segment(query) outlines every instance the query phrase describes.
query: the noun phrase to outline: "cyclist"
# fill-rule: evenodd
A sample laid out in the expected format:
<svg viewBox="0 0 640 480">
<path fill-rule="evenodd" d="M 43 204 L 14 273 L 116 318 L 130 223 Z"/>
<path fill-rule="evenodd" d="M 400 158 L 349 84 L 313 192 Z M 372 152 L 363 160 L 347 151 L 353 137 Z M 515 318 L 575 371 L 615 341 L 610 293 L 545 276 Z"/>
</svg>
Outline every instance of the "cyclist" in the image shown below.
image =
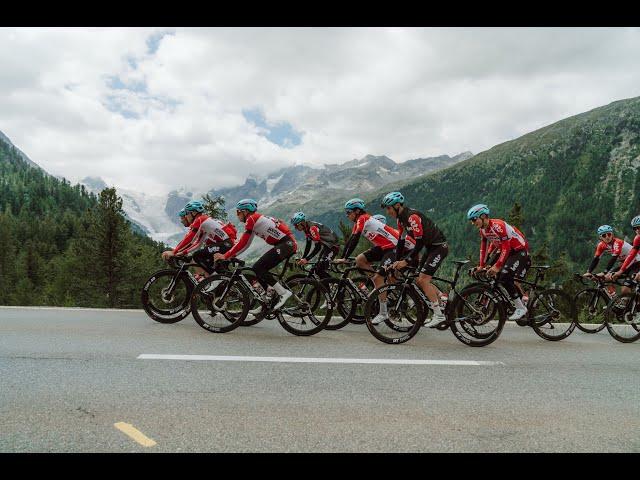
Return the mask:
<svg viewBox="0 0 640 480">
<path fill-rule="evenodd" d="M 191 254 L 194 261 L 205 268 L 196 268 L 196 275 L 205 277 L 215 270 L 212 254 L 219 252 L 224 253 L 231 248 L 235 239 L 235 227 L 231 224 L 224 225 L 221 221 L 210 217 L 204 213 L 204 204 L 200 201 L 189 201 L 180 213 L 186 213 L 181 217 L 181 221 L 189 226 L 189 231 L 178 245 L 171 251 L 163 253 L 163 258 L 173 256 L 182 256 Z"/>
<path fill-rule="evenodd" d="M 639 262 L 640 254 L 640 214 L 631 220 L 631 225 L 635 235 L 632 246 L 632 248 L 629 252 L 624 262 L 619 269 L 619 270 L 612 275 L 612 279 L 615 280 L 625 273 L 631 277 L 633 277 L 635 281 L 640 281 L 640 260 Z M 630 286 L 629 284 L 624 286 Z"/>
<path fill-rule="evenodd" d="M 421 289 L 430 301 L 429 307 L 433 310 L 433 318 L 424 326 L 429 327 L 442 323 L 446 318 L 441 308 L 439 300 L 439 289 L 431 283 L 431 279 L 448 254 L 448 248 L 445 235 L 433 221 L 420 212 L 405 206 L 405 197 L 399 192 L 390 192 L 382 199 L 381 208 L 385 208 L 388 215 L 396 219 L 400 236 L 396 247 L 395 258 L 392 268 L 401 269 L 409 265 L 408 259 L 413 259 L 414 263 L 418 262 L 420 251 L 424 248 L 425 252 L 419 263 L 418 269 L 419 275 L 416 283 Z M 408 238 L 415 240 L 415 248 L 403 254 L 403 247 Z"/>
<path fill-rule="evenodd" d="M 266 292 L 271 285 L 280 298 L 272 310 L 278 310 L 288 300 L 292 293 L 273 277 L 270 270 L 292 255 L 297 251 L 297 243 L 292 233 L 286 224 L 280 220 L 257 212 L 257 201 L 250 199 L 241 199 L 236 206 L 236 214 L 239 220 L 245 224 L 245 232 L 227 253 L 216 253 L 213 258 L 217 260 L 233 258 L 247 249 L 256 235 L 263 239 L 266 243 L 273 246 L 256 261 L 252 267 L 255 272 L 258 281 Z M 249 312 L 255 315 L 262 309 L 261 306 Z"/>
<path fill-rule="evenodd" d="M 303 212 L 296 212 L 291 219 L 292 225 L 299 231 L 304 232 L 306 239 L 305 249 L 302 258 L 297 261 L 298 265 L 305 265 L 320 252 L 316 271 L 319 277 L 324 279 L 330 277 L 327 271 L 330 262 L 339 253 L 339 240 L 337 235 L 328 227 L 320 223 L 308 220 Z M 314 249 L 309 253 L 312 244 L 314 244 Z"/>
<path fill-rule="evenodd" d="M 382 269 L 390 266 L 395 258 L 395 251 L 400 235 L 398 231 L 376 219 L 366 212 L 364 201 L 358 198 L 353 198 L 345 203 L 345 212 L 350 221 L 354 223 L 352 233 L 345 245 L 342 257 L 333 263 L 345 263 L 347 258 L 357 246 L 361 235 L 365 236 L 374 246 L 370 248 L 356 257 L 356 267 L 370 271 L 372 262 L 379 262 Z M 380 313 L 373 319 L 373 323 L 377 324 L 388 318 L 387 308 L 386 293 L 380 295 Z M 384 277 L 379 273 L 374 273 L 372 279 L 374 284 L 377 288 L 383 285 Z M 404 245 L 403 254 L 415 248 L 415 241 L 410 240 Z"/>
<path fill-rule="evenodd" d="M 485 269 L 487 242 L 495 242 L 500 251 L 500 255 L 494 265 L 485 272 L 490 278 L 499 274 L 498 280 L 502 283 L 509 294 L 515 305 L 516 309 L 509 319 L 517 321 L 520 326 L 528 325 L 528 321 L 520 321 L 527 313 L 527 309 L 522 300 L 522 292 L 515 286 L 515 281 L 524 279 L 531 264 L 531 260 L 528 253 L 528 243 L 523 234 L 501 219 L 489 218 L 490 211 L 487 205 L 479 204 L 470 208 L 467 214 L 467 218 L 479 231 L 481 239 L 479 266 L 475 268 L 475 272 Z"/>
<path fill-rule="evenodd" d="M 604 252 L 610 253 L 611 257 L 605 268 L 605 279 L 612 280 L 614 267 L 618 259 L 622 265 L 626 264 L 625 268 L 620 267 L 620 270 L 615 274 L 621 273 L 614 278 L 620 277 L 630 266 L 633 270 L 627 273 L 634 273 L 639 266 L 635 264 L 640 260 L 640 255 L 637 253 L 630 255 L 634 249 L 628 242 L 614 236 L 614 229 L 609 225 L 602 225 L 598 228 L 597 233 L 601 240 L 597 245 L 593 259 L 588 270 L 583 276 L 590 277 L 597 266 L 601 257 Z M 621 289 L 622 293 L 626 293 L 630 292 L 629 286 L 625 284 Z M 614 294 L 614 287 L 611 288 L 612 292 Z"/>
</svg>

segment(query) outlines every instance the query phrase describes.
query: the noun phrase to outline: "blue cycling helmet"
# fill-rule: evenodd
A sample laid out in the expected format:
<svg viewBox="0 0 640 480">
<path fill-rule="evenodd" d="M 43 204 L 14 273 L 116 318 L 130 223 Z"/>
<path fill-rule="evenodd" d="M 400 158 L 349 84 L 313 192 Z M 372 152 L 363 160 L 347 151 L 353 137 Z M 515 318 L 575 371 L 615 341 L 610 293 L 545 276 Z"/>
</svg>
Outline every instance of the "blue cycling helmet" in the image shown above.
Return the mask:
<svg viewBox="0 0 640 480">
<path fill-rule="evenodd" d="M 178 216 L 181 217 L 182 217 L 186 216 L 186 212 L 184 208 L 182 209 L 178 212 Z"/>
<path fill-rule="evenodd" d="M 258 205 L 256 200 L 247 198 L 248 199 L 243 199 L 237 202 L 236 207 L 237 210 L 246 210 L 250 212 L 254 212 L 258 210 L 257 209 Z"/>
<path fill-rule="evenodd" d="M 294 226 L 306 220 L 306 217 L 304 213 L 302 212 L 296 212 L 291 219 L 291 222 Z"/>
<path fill-rule="evenodd" d="M 204 205 L 201 201 L 193 200 L 192 200 L 185 205 L 184 209 L 186 213 L 193 212 L 197 212 L 201 213 L 204 212 Z"/>
<path fill-rule="evenodd" d="M 365 210 L 365 202 L 361 199 L 357 198 L 353 198 L 346 202 L 344 206 L 345 210 L 349 211 L 358 208 L 362 210 Z"/>
<path fill-rule="evenodd" d="M 635 217 L 631 220 L 631 225 L 634 229 L 635 228 L 639 226 L 640 226 L 640 215 L 639 215 Z"/>
<path fill-rule="evenodd" d="M 392 206 L 398 203 L 404 203 L 405 199 L 403 195 L 399 192 L 390 192 L 384 197 L 381 203 L 381 208 L 386 208 L 384 207 Z"/>
<path fill-rule="evenodd" d="M 605 233 L 613 233 L 613 228 L 609 225 L 601 225 L 597 230 L 598 237 L 604 234 Z"/>
<path fill-rule="evenodd" d="M 384 224 L 386 224 L 386 218 L 385 216 L 380 214 L 375 214 L 377 215 L 373 215 L 372 218 L 376 219 Z"/>
<path fill-rule="evenodd" d="M 490 211 L 487 205 L 483 204 L 477 204 L 470 208 L 467 213 L 467 219 L 470 220 L 475 219 L 479 217 L 483 214 L 489 215 Z"/>
</svg>

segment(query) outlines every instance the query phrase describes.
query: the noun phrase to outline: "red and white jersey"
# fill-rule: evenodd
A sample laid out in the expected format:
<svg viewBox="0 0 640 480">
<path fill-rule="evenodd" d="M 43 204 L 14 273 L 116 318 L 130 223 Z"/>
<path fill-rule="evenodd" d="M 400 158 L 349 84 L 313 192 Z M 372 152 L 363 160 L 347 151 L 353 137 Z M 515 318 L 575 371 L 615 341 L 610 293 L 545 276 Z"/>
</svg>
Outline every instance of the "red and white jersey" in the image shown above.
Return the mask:
<svg viewBox="0 0 640 480">
<path fill-rule="evenodd" d="M 223 242 L 230 239 L 229 235 L 227 233 L 223 228 L 223 224 L 218 220 L 205 215 L 199 215 L 192 223 L 189 227 L 195 234 L 191 242 L 179 253 L 190 253 L 204 245 L 210 245 L 214 243 Z"/>
<path fill-rule="evenodd" d="M 286 237 L 289 237 L 293 242 L 295 252 L 297 249 L 297 244 L 294 237 L 289 228 L 284 222 L 278 219 L 255 212 L 246 218 L 245 225 L 245 231 L 238 241 L 225 255 L 227 259 L 233 257 L 247 249 L 255 235 L 263 239 L 268 245 L 275 245 Z"/>
<path fill-rule="evenodd" d="M 629 267 L 640 260 L 640 235 L 636 235 L 633 241 L 633 244 L 629 252 L 627 252 L 626 258 L 620 269 L 621 272 L 625 272 Z M 624 244 L 623 247 L 624 250 Z"/>
<path fill-rule="evenodd" d="M 487 242 L 494 243 L 496 248 L 500 248 L 501 254 L 495 265 L 496 268 L 501 268 L 511 251 L 515 251 L 526 250 L 528 253 L 528 243 L 525 237 L 519 230 L 500 219 L 489 219 L 489 223 L 487 227 L 480 230 L 481 241 L 480 254 L 480 266 L 484 266 L 487 253 Z"/>
<path fill-rule="evenodd" d="M 595 256 L 600 257 L 605 251 L 613 256 L 617 256 L 620 261 L 624 261 L 627 257 L 629 253 L 632 249 L 632 245 L 625 241 L 619 238 L 614 238 L 608 245 L 605 241 L 600 241 L 597 246 L 595 252 Z M 636 255 L 636 259 L 634 261 L 640 260 L 640 255 Z"/>
<path fill-rule="evenodd" d="M 376 246 L 382 248 L 383 250 L 394 249 L 396 246 L 400 235 L 398 231 L 367 214 L 363 214 L 358 217 L 352 230 L 352 234 L 361 234 Z M 415 240 L 407 236 L 405 244 L 405 251 L 412 250 L 415 246 Z"/>
</svg>

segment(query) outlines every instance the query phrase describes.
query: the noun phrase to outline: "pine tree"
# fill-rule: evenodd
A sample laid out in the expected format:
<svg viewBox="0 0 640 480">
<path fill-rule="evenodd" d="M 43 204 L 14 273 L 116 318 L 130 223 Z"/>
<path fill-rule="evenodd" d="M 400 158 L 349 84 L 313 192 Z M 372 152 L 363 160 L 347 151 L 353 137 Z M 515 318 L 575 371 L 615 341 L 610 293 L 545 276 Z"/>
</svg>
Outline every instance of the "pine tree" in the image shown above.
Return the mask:
<svg viewBox="0 0 640 480">
<path fill-rule="evenodd" d="M 213 218 L 226 221 L 227 219 L 227 214 L 225 210 L 225 198 L 221 195 L 212 198 L 208 192 L 202 199 L 204 204 L 205 212 L 208 215 Z"/>
</svg>

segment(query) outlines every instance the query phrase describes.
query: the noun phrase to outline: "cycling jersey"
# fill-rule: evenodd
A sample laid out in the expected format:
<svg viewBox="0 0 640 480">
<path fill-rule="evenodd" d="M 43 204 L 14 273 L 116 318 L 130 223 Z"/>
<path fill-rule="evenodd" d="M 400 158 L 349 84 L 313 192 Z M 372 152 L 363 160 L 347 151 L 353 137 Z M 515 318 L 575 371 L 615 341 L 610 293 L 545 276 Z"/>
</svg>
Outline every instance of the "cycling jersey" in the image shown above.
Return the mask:
<svg viewBox="0 0 640 480">
<path fill-rule="evenodd" d="M 194 233 L 191 242 L 177 250 L 176 253 L 183 254 L 187 254 L 192 252 L 202 246 L 220 242 L 231 241 L 229 236 L 225 230 L 223 224 L 218 220 L 202 214 L 195 219 L 189 227 L 190 231 Z"/>
<path fill-rule="evenodd" d="M 496 247 L 500 248 L 501 254 L 494 266 L 499 269 L 503 266 L 505 261 L 511 252 L 524 250 L 528 252 L 528 243 L 523 234 L 503 220 L 499 219 L 489 219 L 488 227 L 480 229 L 481 244 L 480 249 L 480 258 L 479 267 L 484 266 L 486 258 L 487 246 L 487 242 L 496 243 Z"/>
<path fill-rule="evenodd" d="M 413 239 L 416 249 L 408 255 L 412 256 L 416 256 L 423 247 L 428 249 L 432 246 L 446 244 L 446 238 L 444 234 L 433 221 L 420 212 L 405 206 L 397 218 L 398 229 L 400 236 L 396 251 L 396 258 L 400 260 L 405 242 L 407 238 Z"/>
<path fill-rule="evenodd" d="M 255 235 L 261 238 L 269 245 L 275 245 L 289 238 L 293 243 L 293 251 L 297 251 L 297 244 L 292 233 L 286 224 L 281 220 L 255 212 L 247 216 L 245 223 L 245 231 L 236 244 L 229 251 L 225 253 L 225 260 L 237 255 L 247 249 Z"/>
<path fill-rule="evenodd" d="M 489 245 L 486 253 L 485 262 L 485 264 L 490 257 L 491 257 L 492 253 L 496 252 L 500 252 L 500 243 L 502 242 L 495 240 L 489 242 Z M 524 238 L 524 236 L 520 230 L 517 227 L 513 226 L 512 227 L 518 234 Z M 526 250 L 527 249 L 528 251 L 528 242 L 525 237 Z"/>
<path fill-rule="evenodd" d="M 611 271 L 617 260 L 625 262 L 633 248 L 629 243 L 619 238 L 615 238 L 609 243 L 601 241 L 597 244 L 593 260 L 588 271 L 591 273 L 596 267 L 602 254 L 608 252 L 611 256 L 611 260 L 605 269 L 607 272 Z M 627 267 L 637 261 L 640 261 L 640 254 L 632 255 L 630 262 Z"/>
<path fill-rule="evenodd" d="M 627 253 L 626 258 L 620 268 L 620 272 L 624 273 L 631 265 L 636 263 L 640 261 L 640 235 L 636 235 L 633 241 L 631 250 Z"/>
<path fill-rule="evenodd" d="M 303 258 L 307 260 L 311 259 L 325 246 L 326 250 L 333 251 L 338 247 L 339 241 L 338 237 L 331 229 L 324 225 L 317 222 L 307 221 L 308 225 L 311 225 L 305 231 L 306 243 Z M 308 254 L 312 243 L 315 244 L 314 249 L 309 256 Z"/>
<path fill-rule="evenodd" d="M 384 250 L 394 249 L 397 245 L 399 236 L 399 232 L 391 227 L 374 218 L 369 213 L 364 213 L 359 216 L 354 225 L 351 236 L 345 247 L 343 258 L 346 258 L 355 248 L 361 235 L 368 239 L 373 245 Z M 415 246 L 415 240 L 409 239 L 404 247 L 405 251 L 413 250 Z"/>
</svg>

